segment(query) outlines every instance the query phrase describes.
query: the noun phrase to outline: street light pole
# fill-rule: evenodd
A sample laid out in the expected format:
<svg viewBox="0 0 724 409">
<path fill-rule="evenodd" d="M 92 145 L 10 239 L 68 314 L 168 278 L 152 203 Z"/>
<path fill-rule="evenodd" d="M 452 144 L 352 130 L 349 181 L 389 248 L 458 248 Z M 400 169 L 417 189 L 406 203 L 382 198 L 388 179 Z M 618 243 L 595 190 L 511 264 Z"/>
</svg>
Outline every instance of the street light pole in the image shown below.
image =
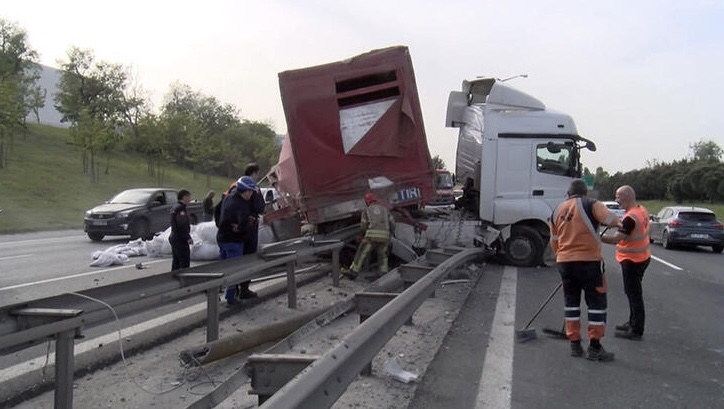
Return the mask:
<svg viewBox="0 0 724 409">
<path fill-rule="evenodd" d="M 501 82 L 505 82 L 516 78 L 527 78 L 528 76 L 528 74 L 517 74 L 519 75 L 512 76 L 504 79 L 500 79 Z"/>
</svg>

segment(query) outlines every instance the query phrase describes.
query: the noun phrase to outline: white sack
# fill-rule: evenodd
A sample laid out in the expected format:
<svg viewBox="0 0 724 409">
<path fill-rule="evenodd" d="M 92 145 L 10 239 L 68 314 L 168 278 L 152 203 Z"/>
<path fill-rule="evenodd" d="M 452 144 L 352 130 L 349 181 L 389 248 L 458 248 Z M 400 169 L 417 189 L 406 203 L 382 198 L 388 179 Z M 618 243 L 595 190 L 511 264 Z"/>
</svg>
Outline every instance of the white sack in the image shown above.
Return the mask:
<svg viewBox="0 0 724 409">
<path fill-rule="evenodd" d="M 102 267 L 114 265 L 121 265 L 128 261 L 129 257 L 123 254 L 118 254 L 109 252 L 101 251 L 97 251 L 92 254 L 93 261 L 90 264 L 90 266 L 97 267 Z"/>
</svg>

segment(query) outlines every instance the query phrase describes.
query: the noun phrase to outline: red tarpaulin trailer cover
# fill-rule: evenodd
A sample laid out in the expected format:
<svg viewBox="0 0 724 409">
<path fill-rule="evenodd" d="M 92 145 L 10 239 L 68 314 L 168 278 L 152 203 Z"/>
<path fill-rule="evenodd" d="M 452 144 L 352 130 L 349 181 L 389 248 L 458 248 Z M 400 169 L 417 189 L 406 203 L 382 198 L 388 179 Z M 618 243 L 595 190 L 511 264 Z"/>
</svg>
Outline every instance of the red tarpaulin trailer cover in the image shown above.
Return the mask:
<svg viewBox="0 0 724 409">
<path fill-rule="evenodd" d="M 318 223 L 346 216 L 353 211 L 358 211 L 363 194 L 375 186 L 386 186 L 380 190 L 391 204 L 398 205 L 427 201 L 434 193 L 434 170 L 427 143 L 411 58 L 407 47 L 398 46 L 372 51 L 343 61 L 279 73 L 280 90 L 288 129 L 288 139 L 279 164 L 279 187 L 295 198 L 310 223 Z"/>
</svg>

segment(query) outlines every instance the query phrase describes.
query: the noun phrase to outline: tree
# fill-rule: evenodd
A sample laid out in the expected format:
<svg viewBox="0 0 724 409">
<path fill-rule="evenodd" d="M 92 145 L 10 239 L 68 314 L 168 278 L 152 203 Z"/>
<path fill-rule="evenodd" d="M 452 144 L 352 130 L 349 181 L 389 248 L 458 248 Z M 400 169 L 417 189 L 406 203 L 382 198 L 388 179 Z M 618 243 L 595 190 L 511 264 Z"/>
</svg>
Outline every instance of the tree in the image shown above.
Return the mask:
<svg viewBox="0 0 724 409">
<path fill-rule="evenodd" d="M 92 51 L 78 48 L 73 46 L 67 52 L 67 61 L 61 63 L 62 71 L 57 93 L 54 98 L 56 103 L 55 107 L 62 115 L 61 121 L 71 123 L 71 127 L 79 130 L 71 140 L 82 153 L 83 171 L 89 174 L 93 183 L 98 181 L 96 169 L 98 165 L 96 155 L 100 152 L 105 152 L 108 160 L 115 145 L 122 138 L 124 126 L 127 122 L 133 104 L 138 105 L 138 100 L 129 101 L 125 93 L 127 86 L 127 73 L 122 65 L 102 61 L 96 62 Z M 103 129 L 103 131 L 93 134 L 83 131 L 89 129 Z M 109 172 L 107 164 L 105 173 Z M 89 124 L 81 124 L 86 120 Z"/>
<path fill-rule="evenodd" d="M 695 143 L 691 143 L 689 146 L 694 161 L 700 161 L 713 162 L 717 163 L 721 161 L 722 156 L 724 152 L 715 142 L 711 141 L 705 141 L 703 139 Z"/>
<path fill-rule="evenodd" d="M 437 169 L 445 169 L 446 167 L 445 163 L 439 155 L 435 155 L 432 159 L 434 168 Z"/>
<path fill-rule="evenodd" d="M 28 44 L 26 31 L 15 24 L 0 18 L 0 169 L 7 167 L 9 155 L 14 135 L 20 131 L 27 131 L 26 117 L 33 112 L 37 115 L 38 110 L 44 105 L 45 94 L 37 84 L 40 68 L 37 62 L 38 54 Z"/>
</svg>

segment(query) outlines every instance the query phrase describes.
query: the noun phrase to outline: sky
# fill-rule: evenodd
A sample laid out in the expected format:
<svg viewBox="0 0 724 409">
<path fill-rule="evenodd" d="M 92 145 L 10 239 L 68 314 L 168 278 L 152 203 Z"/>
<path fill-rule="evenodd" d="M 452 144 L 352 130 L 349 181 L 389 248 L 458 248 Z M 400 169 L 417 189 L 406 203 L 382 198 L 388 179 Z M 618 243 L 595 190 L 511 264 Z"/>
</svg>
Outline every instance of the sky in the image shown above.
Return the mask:
<svg viewBox="0 0 724 409">
<path fill-rule="evenodd" d="M 613 0 L 602 2 L 563 0 L 459 0 L 365 0 L 209 0 L 203 1 L 127 0 L 120 2 L 69 0 L 0 0 L 0 16 L 27 30 L 29 45 L 40 54 L 40 62 L 57 68 L 71 46 L 93 50 L 97 59 L 129 66 L 139 84 L 148 91 L 154 106 L 159 107 L 171 83 L 178 82 L 237 107 L 244 119 L 269 122 L 278 134 L 287 133 L 276 75 L 280 72 L 341 60 L 374 49 L 397 45 L 410 47 L 430 152 L 441 157 L 449 168 L 454 168 L 457 129 L 444 127 L 448 92 L 460 90 L 462 81 L 480 76 L 506 78 L 525 73 L 529 77 L 512 79 L 506 83 L 536 97 L 549 107 L 572 116 L 581 135 L 596 142 L 597 152 L 583 154 L 584 165 L 593 171 L 600 166 L 610 174 L 643 168 L 655 162 L 671 162 L 691 155 L 690 144 L 703 140 L 712 141 L 724 148 L 724 13 L 724 2 L 717 0 Z"/>
</svg>

